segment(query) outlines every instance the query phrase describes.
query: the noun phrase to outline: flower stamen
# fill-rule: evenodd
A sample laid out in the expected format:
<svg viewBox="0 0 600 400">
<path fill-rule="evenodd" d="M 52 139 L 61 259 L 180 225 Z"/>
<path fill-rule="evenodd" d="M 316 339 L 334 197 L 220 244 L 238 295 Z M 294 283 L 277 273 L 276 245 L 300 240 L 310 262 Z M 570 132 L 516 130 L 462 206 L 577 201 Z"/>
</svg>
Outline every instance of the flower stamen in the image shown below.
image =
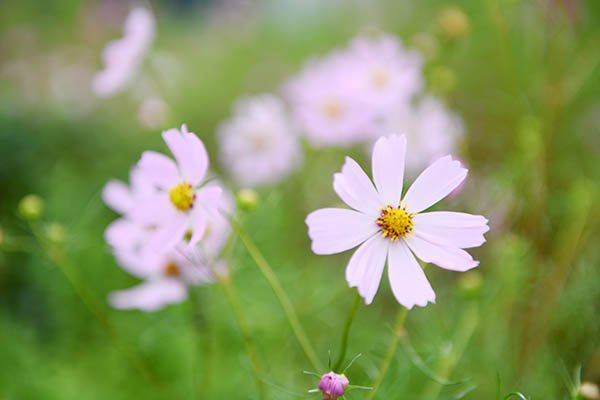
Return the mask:
<svg viewBox="0 0 600 400">
<path fill-rule="evenodd" d="M 406 207 L 393 207 L 390 205 L 382 209 L 380 216 L 376 221 L 376 224 L 382 228 L 382 235 L 384 238 L 388 238 L 393 241 L 403 237 L 412 232 L 413 228 L 413 215 L 406 210 Z"/>
<path fill-rule="evenodd" d="M 178 210 L 183 211 L 187 211 L 193 207 L 194 202 L 195 198 L 195 194 L 193 189 L 191 185 L 187 183 L 182 183 L 177 185 L 170 189 L 169 194 L 169 198 L 171 202 Z"/>
<path fill-rule="evenodd" d="M 171 261 L 165 265 L 163 272 L 165 276 L 170 277 L 177 277 L 180 275 L 180 271 L 178 265 L 175 263 Z"/>
</svg>

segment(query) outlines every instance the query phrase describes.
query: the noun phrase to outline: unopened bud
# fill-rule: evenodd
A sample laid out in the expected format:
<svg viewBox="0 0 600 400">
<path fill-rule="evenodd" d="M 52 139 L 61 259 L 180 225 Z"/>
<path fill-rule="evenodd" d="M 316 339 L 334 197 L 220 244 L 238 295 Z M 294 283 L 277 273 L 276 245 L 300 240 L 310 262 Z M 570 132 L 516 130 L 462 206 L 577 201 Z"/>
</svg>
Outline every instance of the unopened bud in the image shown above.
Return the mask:
<svg viewBox="0 0 600 400">
<path fill-rule="evenodd" d="M 50 241 L 56 243 L 61 243 L 65 241 L 66 231 L 64 226 L 58 223 L 51 223 L 46 226 L 45 230 L 46 236 Z"/>
<path fill-rule="evenodd" d="M 347 378 L 344 374 L 337 374 L 332 371 L 327 373 L 322 376 L 318 386 L 318 388 L 323 394 L 323 400 L 335 400 L 344 395 L 345 391 L 349 384 L 349 380 Z"/>
<path fill-rule="evenodd" d="M 238 205 L 241 209 L 247 210 L 251 210 L 255 208 L 258 204 L 259 200 L 259 195 L 255 190 L 251 189 L 242 189 L 237 192 L 236 198 Z"/>
<path fill-rule="evenodd" d="M 438 15 L 438 24 L 444 36 L 451 40 L 461 39 L 469 33 L 470 25 L 468 16 L 458 7 L 447 7 Z"/>
<path fill-rule="evenodd" d="M 429 76 L 429 82 L 433 90 L 437 92 L 442 94 L 451 92 L 455 88 L 457 83 L 457 79 L 456 75 L 453 70 L 445 66 L 437 66 L 432 68 Z"/>
<path fill-rule="evenodd" d="M 34 220 L 38 219 L 42 216 L 44 208 L 44 202 L 42 198 L 37 195 L 31 194 L 22 198 L 18 205 L 18 209 L 19 213 L 24 219 L 29 220 Z"/>
<path fill-rule="evenodd" d="M 462 274 L 458 281 L 458 288 L 460 292 L 464 297 L 469 298 L 473 298 L 477 296 L 480 292 L 482 285 L 483 281 L 481 273 L 475 270 L 472 270 Z"/>
<path fill-rule="evenodd" d="M 600 400 L 600 390 L 597 384 L 589 382 L 584 382 L 580 385 L 579 392 L 579 393 L 582 398 L 586 400 Z"/>
</svg>

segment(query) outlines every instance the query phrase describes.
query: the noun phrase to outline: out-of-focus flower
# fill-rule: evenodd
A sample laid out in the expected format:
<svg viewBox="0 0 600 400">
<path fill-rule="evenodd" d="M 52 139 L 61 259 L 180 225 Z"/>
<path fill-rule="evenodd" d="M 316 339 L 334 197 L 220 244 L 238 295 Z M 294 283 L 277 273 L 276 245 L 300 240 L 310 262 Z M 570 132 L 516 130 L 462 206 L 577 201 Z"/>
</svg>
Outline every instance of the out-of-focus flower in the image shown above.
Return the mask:
<svg viewBox="0 0 600 400">
<path fill-rule="evenodd" d="M 18 209 L 19 213 L 24 219 L 32 221 L 38 219 L 42 216 L 44 209 L 44 200 L 40 196 L 33 194 L 29 194 L 21 199 L 18 205 Z"/>
<path fill-rule="evenodd" d="M 96 74 L 92 81 L 92 89 L 97 96 L 104 97 L 109 97 L 123 90 L 136 74 L 145 55 L 152 43 L 155 33 L 155 19 L 148 7 L 139 6 L 132 9 L 125 22 L 124 35 L 121 39 L 110 42 L 103 51 L 104 69 Z"/>
<path fill-rule="evenodd" d="M 239 207 L 245 210 L 251 210 L 255 208 L 258 204 L 259 200 L 259 195 L 255 190 L 246 188 L 238 191 L 236 195 L 237 205 L 238 203 Z"/>
<path fill-rule="evenodd" d="M 204 144 L 194 133 L 188 132 L 184 124 L 180 130 L 174 128 L 163 132 L 163 138 L 176 159 L 176 162 L 161 153 L 150 151 L 145 151 L 137 165 L 141 179 L 146 180 L 154 189 L 137 202 L 128 213 L 129 217 L 141 225 L 154 227 L 151 237 L 148 241 L 148 245 L 157 251 L 169 249 L 181 241 L 189 233 L 189 245 L 195 245 L 202 237 L 210 214 L 220 212 L 222 188 L 213 183 L 202 186 L 208 168 L 209 160 Z"/>
<path fill-rule="evenodd" d="M 159 96 L 151 96 L 142 101 L 138 109 L 137 117 L 142 126 L 149 129 L 159 129 L 165 122 L 169 113 L 169 107 Z"/>
<path fill-rule="evenodd" d="M 381 137 L 375 144 L 372 159 L 372 167 L 375 186 L 359 165 L 352 158 L 347 158 L 341 172 L 334 175 L 334 189 L 340 198 L 352 209 L 327 208 L 314 211 L 306 219 L 312 244 L 312 250 L 317 254 L 333 254 L 345 251 L 360 245 L 349 261 L 346 271 L 346 279 L 351 287 L 356 287 L 367 304 L 371 303 L 377 291 L 387 257 L 390 284 L 395 297 L 399 303 L 409 309 L 416 305 L 422 306 L 435 301 L 435 294 L 413 253 L 424 262 L 433 263 L 445 269 L 463 272 L 479 265 L 464 249 L 479 246 L 485 242 L 484 234 L 489 230 L 487 219 L 481 216 L 455 212 L 422 212 L 444 198 L 466 178 L 467 170 L 449 156 L 440 158 L 421 173 L 402 198 L 402 191 L 406 150 L 406 136 Z"/>
<path fill-rule="evenodd" d="M 137 168 L 133 168 L 130 172 L 130 186 L 119 180 L 114 179 L 108 182 L 104 187 L 102 193 L 103 201 L 112 209 L 120 214 L 127 215 L 134 209 L 136 204 L 139 203 L 144 196 L 154 193 L 154 189 L 149 181 L 145 179 Z"/>
<path fill-rule="evenodd" d="M 438 24 L 443 34 L 449 39 L 454 40 L 463 38 L 469 33 L 470 27 L 469 18 L 460 8 L 454 6 L 446 8 L 441 11 L 438 17 Z"/>
<path fill-rule="evenodd" d="M 600 390 L 597 384 L 589 382 L 584 382 L 580 385 L 579 392 L 579 393 L 583 399 L 588 400 L 600 400 Z"/>
<path fill-rule="evenodd" d="M 367 133 L 369 132 L 374 119 L 374 113 L 365 100 L 360 94 L 358 80 L 346 54 L 337 51 L 321 59 L 312 60 L 299 75 L 291 80 L 286 87 L 285 91 L 292 108 L 294 118 L 312 145 L 316 147 L 339 146 L 347 146 L 364 141 Z"/>
<path fill-rule="evenodd" d="M 406 135 L 411 145 L 411 151 L 406 154 L 406 168 L 409 176 L 413 175 L 439 157 L 456 152 L 459 141 L 463 134 L 463 124 L 461 118 L 447 109 L 441 102 L 432 97 L 426 97 L 414 105 L 408 108 L 400 109 L 395 113 L 390 113 L 386 118 L 381 120 L 376 130 L 377 136 L 384 135 L 394 132 L 400 132 Z"/>
<path fill-rule="evenodd" d="M 438 54 L 439 46 L 437 39 L 432 34 L 425 32 L 416 34 L 412 39 L 411 42 L 420 52 L 426 60 L 431 60 L 435 58 Z"/>
<path fill-rule="evenodd" d="M 66 230 L 64 225 L 54 222 L 49 224 L 45 228 L 45 234 L 48 239 L 52 242 L 57 243 L 61 243 L 65 241 L 66 234 Z"/>
<path fill-rule="evenodd" d="M 220 144 L 220 154 L 222 163 L 239 185 L 251 187 L 263 184 L 272 184 L 280 181 L 298 167 L 302 159 L 302 155 L 297 135 L 291 124 L 283 103 L 277 97 L 265 94 L 241 99 L 235 106 L 234 115 L 220 126 L 218 136 Z"/>
<path fill-rule="evenodd" d="M 350 44 L 347 51 L 347 68 L 352 71 L 352 78 L 358 83 L 358 93 L 364 100 L 377 116 L 386 114 L 400 107 L 409 103 L 413 96 L 421 90 L 423 85 L 422 71 L 422 57 L 417 51 L 405 49 L 399 39 L 391 35 L 378 33 L 356 37 Z"/>
<path fill-rule="evenodd" d="M 345 391 L 349 384 L 349 380 L 347 378 L 344 374 L 337 374 L 332 371 L 325 374 L 321 377 L 318 388 L 323 394 L 323 400 L 334 400 L 344 395 Z"/>
<path fill-rule="evenodd" d="M 145 282 L 126 290 L 112 292 L 109 297 L 109 301 L 112 306 L 119 309 L 139 309 L 145 311 L 156 311 L 167 305 L 182 302 L 187 296 L 187 285 L 197 285 L 209 283 L 213 280 L 210 268 L 206 266 L 197 250 L 181 245 L 161 255 L 152 254 L 120 252 L 116 254 L 119 263 L 126 271 L 137 277 L 145 280 Z"/>
</svg>

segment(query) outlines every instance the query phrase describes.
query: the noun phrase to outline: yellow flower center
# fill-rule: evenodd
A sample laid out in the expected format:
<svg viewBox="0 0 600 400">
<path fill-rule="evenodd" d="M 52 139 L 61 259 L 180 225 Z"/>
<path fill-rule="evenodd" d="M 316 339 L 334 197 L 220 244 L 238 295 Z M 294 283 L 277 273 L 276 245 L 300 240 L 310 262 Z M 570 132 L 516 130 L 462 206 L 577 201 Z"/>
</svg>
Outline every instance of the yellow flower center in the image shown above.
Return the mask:
<svg viewBox="0 0 600 400">
<path fill-rule="evenodd" d="M 411 214 L 406 211 L 406 207 L 393 207 L 390 205 L 382 209 L 380 216 L 376 221 L 376 224 L 382 228 L 382 236 L 391 240 L 394 241 L 409 234 L 413 229 L 413 214 Z"/>
<path fill-rule="evenodd" d="M 343 111 L 341 106 L 338 102 L 331 100 L 324 103 L 323 108 L 323 112 L 328 118 L 332 119 L 336 119 L 340 117 Z"/>
<path fill-rule="evenodd" d="M 378 89 L 382 89 L 386 87 L 388 84 L 390 80 L 390 78 L 386 71 L 382 69 L 378 68 L 372 72 L 371 81 L 374 87 Z"/>
<path fill-rule="evenodd" d="M 164 270 L 163 272 L 165 276 L 170 277 L 178 277 L 180 274 L 179 267 L 173 262 L 169 262 L 169 263 L 165 265 Z"/>
<path fill-rule="evenodd" d="M 175 186 L 170 190 L 169 195 L 170 200 L 177 209 L 181 211 L 187 211 L 192 208 L 194 203 L 195 197 L 194 191 L 191 185 L 187 183 L 182 183 Z"/>
</svg>

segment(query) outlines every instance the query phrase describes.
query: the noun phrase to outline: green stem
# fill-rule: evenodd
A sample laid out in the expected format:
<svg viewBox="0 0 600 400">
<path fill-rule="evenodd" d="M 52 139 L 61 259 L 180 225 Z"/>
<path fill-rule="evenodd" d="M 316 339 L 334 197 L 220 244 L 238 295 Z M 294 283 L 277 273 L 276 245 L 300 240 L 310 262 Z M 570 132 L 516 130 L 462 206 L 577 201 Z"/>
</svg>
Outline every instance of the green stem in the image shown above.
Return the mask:
<svg viewBox="0 0 600 400">
<path fill-rule="evenodd" d="M 223 288 L 234 313 L 245 347 L 246 351 L 248 355 L 259 395 L 259 398 L 264 399 L 266 398 L 265 388 L 262 378 L 262 370 L 256 346 L 253 340 L 243 311 L 240 304 L 237 294 L 229 276 L 216 273 L 216 275 Z"/>
<path fill-rule="evenodd" d="M 346 354 L 349 335 L 350 330 L 357 311 L 360 304 L 361 299 L 360 295 L 356 291 L 352 306 L 344 327 L 340 349 L 339 355 L 334 367 L 334 371 L 339 372 L 345 359 Z"/>
<path fill-rule="evenodd" d="M 374 399 L 379 388 L 384 379 L 387 372 L 396 353 L 400 338 L 403 333 L 405 321 L 409 310 L 403 307 L 398 314 L 393 331 L 393 335 L 388 347 L 385 357 L 380 368 L 379 373 L 372 385 L 373 389 L 369 393 L 366 398 L 366 400 L 372 400 Z"/>
<path fill-rule="evenodd" d="M 143 376 L 152 384 L 156 386 L 165 398 L 164 388 L 160 385 L 152 372 L 143 359 L 122 340 L 117 331 L 103 311 L 101 303 L 93 296 L 82 282 L 80 277 L 74 272 L 77 270 L 72 267 L 61 248 L 48 244 L 44 237 L 39 231 L 38 227 L 32 222 L 29 223 L 32 234 L 47 257 L 61 272 L 65 277 L 86 308 L 110 337 L 116 349 L 121 352 L 138 371 Z"/>
<path fill-rule="evenodd" d="M 232 219 L 232 225 L 237 234 L 246 248 L 249 254 L 271 287 L 280 304 L 281 305 L 296 338 L 315 371 L 323 371 L 324 369 L 311 344 L 304 330 L 289 298 L 286 294 L 280 282 L 274 273 L 271 267 L 255 244 L 239 223 Z"/>
</svg>

